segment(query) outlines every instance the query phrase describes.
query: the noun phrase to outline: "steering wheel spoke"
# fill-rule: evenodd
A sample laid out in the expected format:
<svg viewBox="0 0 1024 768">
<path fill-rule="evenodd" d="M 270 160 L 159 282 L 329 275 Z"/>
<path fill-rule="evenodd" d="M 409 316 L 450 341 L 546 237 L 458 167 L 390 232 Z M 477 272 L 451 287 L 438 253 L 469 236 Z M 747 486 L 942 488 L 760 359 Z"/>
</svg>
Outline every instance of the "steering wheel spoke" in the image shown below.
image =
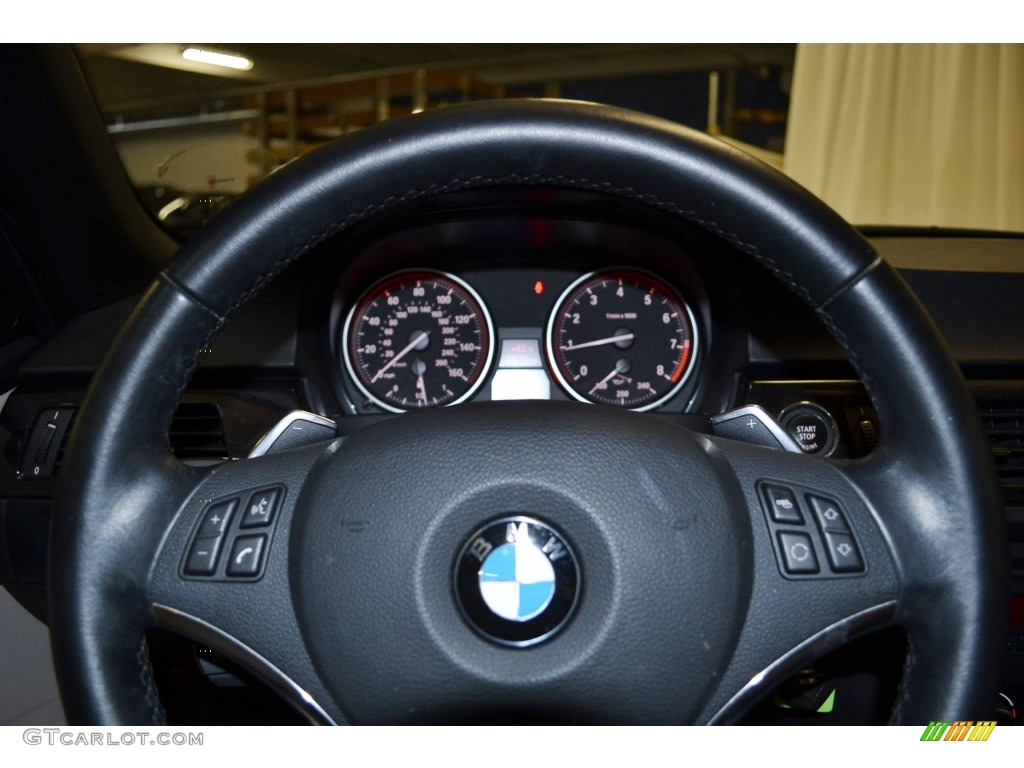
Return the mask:
<svg viewBox="0 0 1024 768">
<path fill-rule="evenodd" d="M 729 440 L 713 439 L 711 451 L 726 458 L 739 484 L 750 519 L 753 569 L 750 603 L 729 669 L 704 714 L 710 722 L 733 722 L 768 691 L 819 656 L 861 634 L 895 623 L 902 594 L 896 561 L 880 516 L 898 513 L 898 504 L 875 505 L 860 481 L 841 464 L 816 457 L 761 448 Z"/>
<path fill-rule="evenodd" d="M 322 443 L 247 460 L 226 462 L 212 472 L 193 490 L 170 527 L 155 560 L 148 592 L 156 625 L 178 633 L 217 650 L 255 674 L 313 723 L 333 723 L 339 718 L 310 663 L 291 604 L 289 543 L 296 504 L 306 478 L 319 460 L 336 446 Z"/>
</svg>

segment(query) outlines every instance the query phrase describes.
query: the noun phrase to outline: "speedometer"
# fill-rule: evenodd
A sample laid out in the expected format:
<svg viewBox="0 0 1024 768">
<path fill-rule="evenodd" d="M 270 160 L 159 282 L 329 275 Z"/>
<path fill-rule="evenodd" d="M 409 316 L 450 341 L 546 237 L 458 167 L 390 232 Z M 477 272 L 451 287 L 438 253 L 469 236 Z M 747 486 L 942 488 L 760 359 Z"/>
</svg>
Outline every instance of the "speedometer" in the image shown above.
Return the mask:
<svg viewBox="0 0 1024 768">
<path fill-rule="evenodd" d="M 493 329 L 490 317 L 481 299 L 470 286 L 452 275 L 425 271 L 412 271 L 395 274 L 370 287 L 348 314 L 343 332 L 345 366 L 357 386 L 370 400 L 386 410 L 396 412 L 457 403 L 466 400 L 480 387 L 493 356 Z"/>
<path fill-rule="evenodd" d="M 663 281 L 646 273 L 630 270 L 615 270 L 586 275 L 570 285 L 557 304 L 548 322 L 546 338 L 548 357 L 557 379 L 570 395 L 582 401 L 638 410 L 647 410 L 660 405 L 677 393 L 692 372 L 696 358 L 697 332 L 693 314 L 681 297 Z"/>
</svg>

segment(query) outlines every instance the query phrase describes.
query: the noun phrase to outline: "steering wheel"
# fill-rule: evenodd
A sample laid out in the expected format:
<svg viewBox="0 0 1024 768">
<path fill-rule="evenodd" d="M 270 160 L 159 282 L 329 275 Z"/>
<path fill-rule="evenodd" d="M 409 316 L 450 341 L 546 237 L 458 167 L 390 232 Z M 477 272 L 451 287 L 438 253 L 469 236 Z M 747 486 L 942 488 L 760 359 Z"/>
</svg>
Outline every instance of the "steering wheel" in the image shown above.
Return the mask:
<svg viewBox="0 0 1024 768">
<path fill-rule="evenodd" d="M 736 721 L 755 698 L 810 658 L 870 629 L 898 624 L 907 632 L 909 650 L 892 720 L 897 723 L 985 718 L 992 705 L 1007 596 L 1006 538 L 990 457 L 966 385 L 932 323 L 902 281 L 859 234 L 808 192 L 742 153 L 675 124 L 611 107 L 566 102 L 512 101 L 441 109 L 367 130 L 301 159 L 259 185 L 190 241 L 145 294 L 98 370 L 76 424 L 53 525 L 50 570 L 53 651 L 64 705 L 71 723 L 160 723 L 163 716 L 148 660 L 145 631 L 161 626 L 192 636 L 249 666 L 315 723 L 463 722 L 514 715 L 555 722 L 719 723 Z M 762 264 L 807 302 L 844 348 L 868 390 L 884 425 L 879 446 L 863 461 L 829 461 L 699 434 L 645 415 L 576 403 L 484 403 L 406 414 L 340 439 L 203 470 L 182 465 L 168 451 L 167 425 L 201 354 L 232 313 L 293 260 L 350 226 L 407 201 L 452 191 L 509 185 L 587 190 L 641 203 L 705 228 Z M 520 593 L 532 583 L 539 613 L 509 615 L 482 598 L 485 571 Z M 218 563 L 211 575 L 192 562 L 212 552 Z M 272 504 L 272 520 L 258 514 L 254 493 Z M 535 575 L 499 577 L 503 567 Z"/>
</svg>

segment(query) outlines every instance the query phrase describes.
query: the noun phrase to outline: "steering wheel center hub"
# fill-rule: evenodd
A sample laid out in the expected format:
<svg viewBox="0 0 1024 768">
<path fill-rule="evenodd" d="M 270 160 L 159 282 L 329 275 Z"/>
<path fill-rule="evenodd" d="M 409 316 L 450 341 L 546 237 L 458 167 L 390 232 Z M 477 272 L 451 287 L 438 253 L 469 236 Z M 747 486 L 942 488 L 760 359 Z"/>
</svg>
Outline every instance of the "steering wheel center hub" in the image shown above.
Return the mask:
<svg viewBox="0 0 1024 768">
<path fill-rule="evenodd" d="M 750 525 L 731 475 L 718 467 L 699 437 L 651 417 L 572 403 L 491 403 L 406 415 L 355 434 L 311 475 L 298 506 L 292 542 L 293 588 L 299 619 L 315 664 L 350 717 L 356 722 L 444 722 L 525 717 L 547 721 L 681 722 L 693 716 L 731 655 L 750 593 Z M 622 472 L 636 480 L 623 484 Z"/>
</svg>

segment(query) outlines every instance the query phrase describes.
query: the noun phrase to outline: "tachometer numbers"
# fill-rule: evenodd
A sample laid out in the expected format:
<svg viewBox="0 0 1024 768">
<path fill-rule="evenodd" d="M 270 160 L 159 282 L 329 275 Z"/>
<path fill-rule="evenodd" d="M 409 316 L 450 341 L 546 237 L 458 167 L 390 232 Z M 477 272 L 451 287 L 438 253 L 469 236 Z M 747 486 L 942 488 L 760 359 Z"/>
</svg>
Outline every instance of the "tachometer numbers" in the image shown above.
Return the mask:
<svg viewBox="0 0 1024 768">
<path fill-rule="evenodd" d="M 582 401 L 638 410 L 647 410 L 660 405 L 677 393 L 692 372 L 696 358 L 697 332 L 693 314 L 681 297 L 663 281 L 648 274 L 627 269 L 587 275 L 574 282 L 562 296 L 548 322 L 546 340 L 548 357 L 557 380 L 570 395 Z"/>
</svg>

